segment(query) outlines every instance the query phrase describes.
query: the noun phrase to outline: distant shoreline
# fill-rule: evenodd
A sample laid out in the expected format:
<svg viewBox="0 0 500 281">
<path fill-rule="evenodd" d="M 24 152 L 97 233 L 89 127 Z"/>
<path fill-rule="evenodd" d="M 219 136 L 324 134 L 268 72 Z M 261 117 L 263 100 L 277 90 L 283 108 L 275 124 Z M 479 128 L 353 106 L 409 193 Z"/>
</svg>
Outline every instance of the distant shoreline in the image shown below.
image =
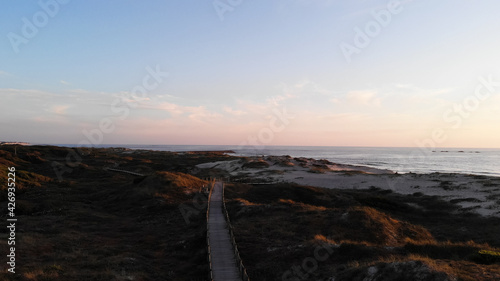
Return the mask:
<svg viewBox="0 0 500 281">
<path fill-rule="evenodd" d="M 188 156 L 198 154 L 208 159 L 225 155 L 232 156 L 223 161 L 211 162 L 202 162 L 194 167 L 195 174 L 223 177 L 229 182 L 252 183 L 270 183 L 285 182 L 308 186 L 343 189 L 355 189 L 368 190 L 372 189 L 389 190 L 396 193 L 417 196 L 421 194 L 436 196 L 445 200 L 459 205 L 463 212 L 473 211 L 482 215 L 500 217 L 500 177 L 495 175 L 478 175 L 471 173 L 437 172 L 425 173 L 401 173 L 388 169 L 375 168 L 367 166 L 347 164 L 341 161 L 331 161 L 325 158 L 282 156 L 253 156 L 233 155 L 235 151 L 226 149 L 194 151 L 189 149 L 182 151 L 174 151 L 116 147 L 96 148 L 96 153 L 107 151 L 123 156 L 149 158 L 153 159 L 165 151 L 167 156 L 171 153 Z M 29 146 L 25 151 L 38 150 L 48 146 Z M 17 148 L 17 154 L 23 158 L 23 149 Z M 59 147 L 69 151 L 76 147 Z"/>
<path fill-rule="evenodd" d="M 32 144 L 25 142 L 0 142 L 0 145 L 19 145 L 28 146 L 32 145 Z"/>
<path fill-rule="evenodd" d="M 271 146 L 263 147 L 220 145 L 99 145 L 95 148 L 123 148 L 134 150 L 168 151 L 177 153 L 217 151 L 218 153 L 225 152 L 233 156 L 278 156 L 289 155 L 293 157 L 300 157 L 316 159 L 325 159 L 331 162 L 345 165 L 365 167 L 373 169 L 389 170 L 399 174 L 415 173 L 420 174 L 445 173 L 500 177 L 500 149 L 472 148 L 436 148 L 425 151 L 419 148 L 381 147 L 334 147 L 290 146 Z M 69 147 L 77 147 L 77 145 L 67 144 L 50 145 L 52 146 Z"/>
<path fill-rule="evenodd" d="M 474 212 L 486 217 L 491 216 L 500 217 L 500 177 L 453 173 L 443 173 L 419 174 L 415 173 L 399 174 L 391 171 L 358 166 L 333 163 L 327 160 L 318 160 L 310 158 L 295 158 L 288 156 L 265 156 L 261 157 L 249 157 L 238 160 L 221 161 L 209 163 L 198 164 L 197 169 L 220 170 L 226 173 L 227 180 L 231 182 L 255 184 L 288 182 L 301 185 L 336 189 L 385 190 L 400 194 L 417 196 L 424 195 L 435 196 L 459 206 L 462 212 Z"/>
</svg>

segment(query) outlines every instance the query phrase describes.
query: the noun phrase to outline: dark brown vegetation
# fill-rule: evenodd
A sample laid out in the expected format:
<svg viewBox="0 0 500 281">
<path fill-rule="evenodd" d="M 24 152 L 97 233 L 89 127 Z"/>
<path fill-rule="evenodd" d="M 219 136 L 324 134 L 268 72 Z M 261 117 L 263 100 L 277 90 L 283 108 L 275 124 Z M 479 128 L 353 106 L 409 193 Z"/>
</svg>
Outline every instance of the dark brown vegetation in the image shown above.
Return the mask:
<svg viewBox="0 0 500 281">
<path fill-rule="evenodd" d="M 134 152 L 123 149 L 92 149 L 76 154 L 74 149 L 54 147 L 18 147 L 16 156 L 13 146 L 0 146 L 0 182 L 2 186 L 0 201 L 0 216 L 4 222 L 7 213 L 6 190 L 7 167 L 16 166 L 17 189 L 16 196 L 16 216 L 18 220 L 16 242 L 16 274 L 8 273 L 6 268 L 0 275 L 0 280 L 104 280 L 205 280 L 208 273 L 206 242 L 205 206 L 198 200 L 194 206 L 193 198 L 206 198 L 198 193 L 207 182 L 187 174 L 195 164 L 231 158 L 221 153 L 179 153 L 142 151 Z M 1 227 L 0 252 L 5 265 L 7 250 L 7 228 Z M 146 174 L 145 178 L 104 170 L 107 166 Z M 53 169 L 53 162 L 68 170 L 59 179 Z M 178 206 L 189 206 L 189 224 L 184 218 Z M 67 155 L 80 155 L 82 161 L 77 161 L 73 158 L 66 162 Z"/>
<path fill-rule="evenodd" d="M 257 160 L 249 159 L 245 159 L 247 160 L 245 164 L 243 164 L 242 168 L 247 169 L 254 169 L 267 168 L 270 166 L 269 163 L 262 159 L 255 159 Z"/>
<path fill-rule="evenodd" d="M 456 206 L 425 195 L 403 196 L 381 189 L 363 190 L 336 190 L 286 184 L 271 186 L 253 186 L 240 184 L 227 187 L 228 208 L 243 261 L 252 280 L 329 280 L 332 276 L 336 280 L 485 280 L 500 280 L 500 259 L 487 254 L 480 254 L 481 249 L 496 253 L 500 244 L 500 219 L 483 217 L 473 214 L 455 215 Z M 323 249 L 319 258 L 314 253 L 319 249 Z M 327 259 L 322 259 L 327 252 Z M 321 247 L 326 247 L 330 253 Z"/>
<path fill-rule="evenodd" d="M 18 146 L 16 155 L 13 146 L 0 146 L 0 218 L 5 221 L 7 210 L 6 193 L 7 167 L 16 166 L 16 215 L 18 219 L 16 243 L 16 274 L 0 271 L 0 280 L 207 280 L 205 205 L 203 187 L 209 183 L 201 179 L 213 176 L 226 177 L 229 173 L 218 169 L 199 169 L 194 166 L 200 163 L 238 159 L 221 152 L 180 153 L 118 149 L 76 149 L 44 146 Z M 334 190 L 286 184 L 258 186 L 240 184 L 227 187 L 228 208 L 243 261 L 252 280 L 327 280 L 332 277 L 338 280 L 455 280 L 500 280 L 499 249 L 500 220 L 471 214 L 457 214 L 457 206 L 420 193 L 406 196 L 375 188 L 368 190 Z M 0 228 L 0 254 L 7 253 L 7 229 Z M 109 171 L 105 168 L 119 169 L 145 174 L 137 176 Z M 266 166 L 267 162 L 254 162 L 245 158 L 248 168 Z M 59 178 L 53 167 L 63 172 Z"/>
</svg>

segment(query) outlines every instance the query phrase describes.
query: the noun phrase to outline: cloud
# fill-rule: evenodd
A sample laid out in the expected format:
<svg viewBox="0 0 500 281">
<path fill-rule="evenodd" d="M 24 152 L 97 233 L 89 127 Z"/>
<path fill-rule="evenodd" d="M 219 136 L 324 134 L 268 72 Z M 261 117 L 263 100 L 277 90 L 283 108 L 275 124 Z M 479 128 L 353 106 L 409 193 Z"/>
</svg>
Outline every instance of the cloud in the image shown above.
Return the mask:
<svg viewBox="0 0 500 281">
<path fill-rule="evenodd" d="M 230 107 L 226 106 L 225 105 L 224 110 L 225 112 L 231 115 L 238 116 L 242 116 L 248 114 L 244 111 L 240 110 L 236 110 Z"/>
<path fill-rule="evenodd" d="M 182 107 L 176 104 L 165 102 L 157 106 L 156 109 L 158 109 L 166 111 L 172 115 L 175 116 L 177 116 L 182 114 L 186 111 Z"/>
<path fill-rule="evenodd" d="M 0 76 L 10 76 L 10 74 L 4 71 L 0 70 Z"/>
<path fill-rule="evenodd" d="M 378 97 L 376 91 L 364 90 L 366 91 L 352 91 L 347 93 L 346 98 L 347 101 L 358 105 L 371 106 L 380 106 L 381 104 L 381 98 Z"/>
<path fill-rule="evenodd" d="M 338 98 L 331 98 L 330 101 L 331 102 L 335 104 L 337 104 L 341 103 L 341 100 Z"/>
<path fill-rule="evenodd" d="M 93 93 L 93 92 L 83 89 L 79 89 L 79 88 L 77 89 L 71 89 L 69 92 L 76 94 L 89 94 Z"/>
<path fill-rule="evenodd" d="M 48 111 L 55 114 L 60 115 L 65 115 L 67 114 L 67 110 L 72 106 L 69 105 L 53 105 Z"/>
<path fill-rule="evenodd" d="M 70 83 L 64 80 L 60 80 L 60 83 L 66 85 L 72 85 Z"/>
<path fill-rule="evenodd" d="M 309 97 L 313 95 L 330 95 L 331 91 L 325 88 L 319 84 L 312 80 L 308 79 L 303 79 L 296 83 L 291 86 L 289 86 L 284 83 L 283 82 L 281 86 L 284 94 L 283 97 L 290 98 L 294 98 L 301 96 L 307 96 Z"/>
<path fill-rule="evenodd" d="M 54 126 L 50 129 L 57 130 L 55 126 L 64 125 L 74 124 L 68 119 L 61 116 L 40 116 L 40 115 L 27 119 L 34 123 L 38 125 L 50 126 Z"/>
<path fill-rule="evenodd" d="M 344 122 L 355 122 L 367 120 L 370 118 L 370 114 L 360 113 L 351 112 L 348 112 L 344 113 L 335 113 L 323 115 L 318 118 L 325 120 L 328 120 L 328 122 L 335 121 L 335 122 L 339 121 Z"/>
<path fill-rule="evenodd" d="M 39 100 L 42 99 L 55 98 L 59 96 L 60 95 L 39 90 L 27 89 L 20 89 L 6 88 L 2 88 L 4 89 L 0 89 L 0 94 L 14 97 L 17 99 L 22 97 L 35 99 Z"/>
<path fill-rule="evenodd" d="M 171 114 L 173 118 L 185 121 L 186 118 L 192 121 L 201 122 L 209 121 L 208 119 L 214 118 L 222 116 L 220 113 L 215 112 L 211 112 L 204 106 L 184 106 L 172 103 L 164 102 L 157 106 L 152 108 L 166 111 Z"/>
<path fill-rule="evenodd" d="M 395 89 L 392 95 L 398 95 L 405 94 L 405 102 L 413 105 L 420 104 L 424 104 L 436 106 L 442 106 L 447 104 L 446 98 L 444 96 L 456 90 L 452 88 L 430 89 L 424 89 L 414 85 L 410 84 L 396 84 Z"/>
<path fill-rule="evenodd" d="M 393 86 L 399 91 L 403 91 L 413 93 L 426 94 L 424 95 L 435 96 L 445 94 L 450 92 L 454 89 L 450 88 L 432 89 L 424 89 L 414 85 L 410 84 L 397 84 Z"/>
<path fill-rule="evenodd" d="M 159 95 L 155 95 L 154 97 L 161 100 L 164 99 L 179 99 L 181 98 L 173 95 L 167 94 L 161 94 Z"/>
</svg>

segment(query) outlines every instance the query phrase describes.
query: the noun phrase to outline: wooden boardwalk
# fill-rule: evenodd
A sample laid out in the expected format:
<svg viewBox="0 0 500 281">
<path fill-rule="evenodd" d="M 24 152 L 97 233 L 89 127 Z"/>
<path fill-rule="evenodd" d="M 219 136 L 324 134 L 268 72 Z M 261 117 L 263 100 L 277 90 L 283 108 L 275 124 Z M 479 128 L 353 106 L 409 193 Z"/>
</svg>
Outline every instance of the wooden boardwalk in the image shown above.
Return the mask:
<svg viewBox="0 0 500 281">
<path fill-rule="evenodd" d="M 233 246 L 231 242 L 231 238 L 227 223 L 223 211 L 222 193 L 223 186 L 222 182 L 216 182 L 211 196 L 209 213 L 208 226 L 210 248 L 211 252 L 212 274 L 214 281 L 230 281 L 235 280 L 242 281 L 238 267 Z"/>
</svg>

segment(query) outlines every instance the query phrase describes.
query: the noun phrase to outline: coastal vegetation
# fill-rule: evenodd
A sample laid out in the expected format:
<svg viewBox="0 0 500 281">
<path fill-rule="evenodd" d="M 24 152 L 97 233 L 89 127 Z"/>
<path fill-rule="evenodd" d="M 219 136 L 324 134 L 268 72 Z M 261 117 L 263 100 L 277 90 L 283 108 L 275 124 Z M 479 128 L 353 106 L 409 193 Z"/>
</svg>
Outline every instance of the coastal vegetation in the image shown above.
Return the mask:
<svg viewBox="0 0 500 281">
<path fill-rule="evenodd" d="M 79 149 L 48 146 L 21 146 L 5 145 L 0 148 L 0 182 L 7 183 L 7 167 L 17 167 L 16 216 L 19 223 L 16 245 L 17 262 L 16 273 L 0 272 L 0 280 L 206 280 L 209 271 L 206 244 L 206 193 L 210 177 L 227 178 L 244 182 L 261 182 L 269 176 L 285 176 L 287 169 L 303 169 L 303 177 L 345 174 L 346 179 L 365 181 L 372 176 L 352 170 L 344 172 L 327 170 L 333 165 L 325 161 L 318 161 L 318 166 L 312 166 L 310 158 L 294 160 L 290 157 L 277 157 L 278 165 L 264 159 L 229 156 L 227 152 L 172 152 L 133 150 L 123 148 Z M 438 197 L 428 195 L 423 187 L 414 187 L 413 194 L 402 194 L 375 186 L 365 189 L 339 189 L 333 181 L 330 189 L 289 182 L 275 183 L 270 181 L 265 184 L 226 183 L 227 206 L 240 253 L 251 280 L 373 280 L 495 280 L 500 278 L 500 238 L 500 218 L 466 211 L 458 204 L 471 203 L 469 199 L 445 201 Z M 432 178 L 438 188 L 453 190 L 465 188 L 466 184 Z M 6 185 L 2 185 L 0 196 L 0 215 L 4 220 L 7 213 Z M 478 180 L 491 189 L 498 188 L 498 179 L 481 176 Z M 7 249 L 7 229 L 0 231 L 0 249 Z M 236 163 L 243 174 L 237 178 L 226 169 L 236 167 L 223 163 Z M 62 177 L 58 177 L 55 167 L 68 169 Z M 81 161 L 68 161 L 68 155 L 80 155 Z M 316 167 L 321 173 L 307 171 Z M 120 169 L 138 174 L 120 173 Z"/>
<path fill-rule="evenodd" d="M 496 257 L 500 244 L 500 240 L 496 234 L 500 231 L 500 219 L 495 217 L 483 217 L 477 214 L 457 215 L 457 206 L 430 196 L 422 195 L 400 195 L 389 191 L 374 188 L 370 190 L 344 190 L 319 188 L 289 184 L 253 186 L 238 184 L 227 187 L 228 209 L 241 252 L 251 279 L 258 280 L 334 280 L 392 280 L 495 280 L 500 278 L 500 266 Z M 311 260 L 319 244 L 331 249 L 327 259 L 315 261 Z M 294 275 L 287 274 L 293 268 Z"/>
<path fill-rule="evenodd" d="M 189 223 L 185 220 L 179 208 L 183 204 L 193 207 L 193 198 L 204 198 L 202 187 L 208 185 L 207 181 L 186 173 L 194 164 L 229 158 L 222 153 L 181 154 L 168 152 L 134 151 L 123 149 L 91 149 L 78 166 L 66 166 L 65 157 L 74 149 L 48 146 L 18 147 L 16 156 L 13 146 L 1 146 L 0 151 L 0 181 L 2 185 L 0 211 L 4 221 L 7 213 L 6 188 L 7 167 L 16 166 L 18 184 L 16 192 L 16 216 L 18 223 L 16 247 L 17 262 L 15 275 L 6 271 L 0 272 L 0 280 L 162 280 L 203 280 L 208 274 L 206 243 L 205 211 L 201 209 L 189 213 Z M 59 163 L 73 170 L 59 180 L 52 166 L 53 163 Z M 105 170 L 108 166 L 146 174 L 141 177 Z M 0 233 L 0 248 L 3 254 L 7 251 L 7 232 L 4 226 Z"/>
</svg>

